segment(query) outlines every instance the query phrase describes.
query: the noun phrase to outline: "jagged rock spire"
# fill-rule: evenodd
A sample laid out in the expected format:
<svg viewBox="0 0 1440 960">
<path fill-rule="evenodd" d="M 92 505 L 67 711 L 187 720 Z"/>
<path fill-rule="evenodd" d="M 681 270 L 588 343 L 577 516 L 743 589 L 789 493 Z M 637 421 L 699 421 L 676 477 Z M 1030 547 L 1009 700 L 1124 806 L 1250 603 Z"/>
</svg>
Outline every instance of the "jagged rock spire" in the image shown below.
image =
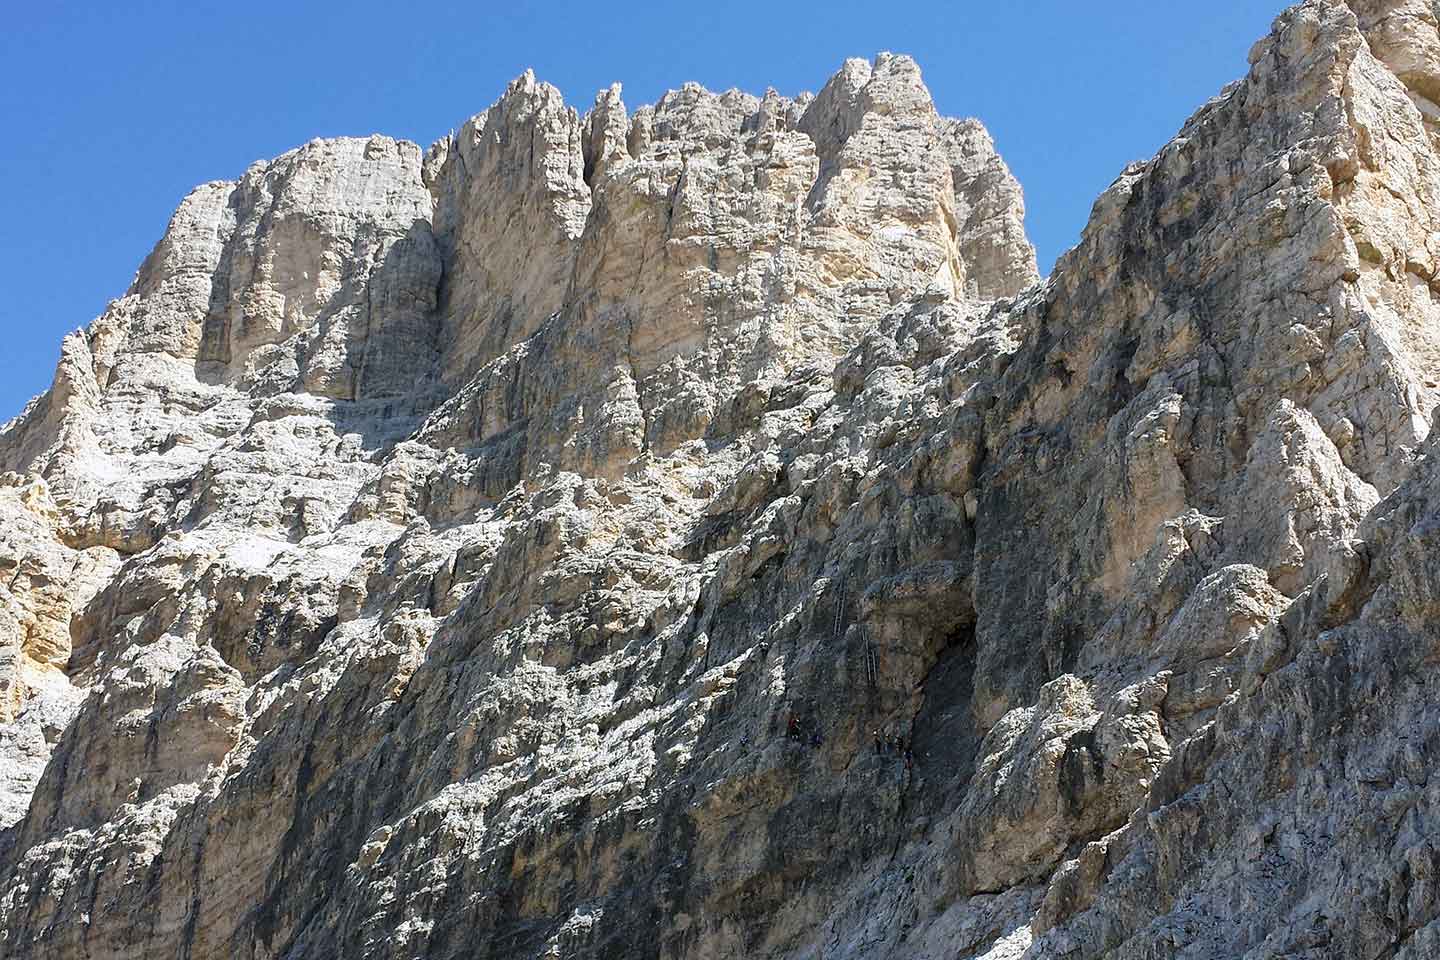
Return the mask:
<svg viewBox="0 0 1440 960">
<path fill-rule="evenodd" d="M 54 388 L 0 434 L 0 949 L 6 957 L 949 956 L 1056 958 L 1435 954 L 1433 794 L 1436 619 L 1436 242 L 1440 162 L 1432 129 L 1436 20 L 1427 3 L 1309 0 L 1280 15 L 1243 79 L 1204 106 L 1154 158 L 1123 170 L 1052 277 L 1038 281 L 1018 189 L 979 123 L 940 118 L 911 59 L 849 60 L 815 97 L 680 89 L 630 112 L 612 87 L 582 116 L 531 74 L 429 151 L 383 138 L 316 142 L 190 195 L 127 294 L 65 348 Z"/>
</svg>

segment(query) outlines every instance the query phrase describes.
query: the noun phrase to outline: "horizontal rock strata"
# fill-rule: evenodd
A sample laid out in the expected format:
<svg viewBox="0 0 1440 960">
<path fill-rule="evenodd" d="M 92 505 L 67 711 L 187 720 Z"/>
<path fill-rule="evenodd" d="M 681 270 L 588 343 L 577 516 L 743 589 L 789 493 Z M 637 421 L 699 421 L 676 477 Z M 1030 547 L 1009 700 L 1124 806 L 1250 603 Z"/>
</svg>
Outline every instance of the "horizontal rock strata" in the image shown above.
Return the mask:
<svg viewBox="0 0 1440 960">
<path fill-rule="evenodd" d="M 1429 426 L 1440 394 L 1440 39 L 1433 5 L 1415 0 L 1305 0 L 1251 50 L 1249 73 L 1200 109 L 1153 159 L 1129 166 L 1097 201 L 1080 243 L 1042 280 L 1024 232 L 1022 194 L 980 123 L 939 117 L 912 59 L 851 60 L 814 96 L 715 94 L 691 84 L 631 113 L 614 86 L 582 114 L 527 72 L 494 105 L 427 150 L 383 137 L 317 141 L 187 196 L 127 293 L 64 345 L 54 385 L 0 434 L 0 955 L 19 958 L 902 957 L 1022 958 L 1429 957 L 1440 951 L 1440 784 L 1428 780 L 1440 754 L 1440 476 Z"/>
</svg>

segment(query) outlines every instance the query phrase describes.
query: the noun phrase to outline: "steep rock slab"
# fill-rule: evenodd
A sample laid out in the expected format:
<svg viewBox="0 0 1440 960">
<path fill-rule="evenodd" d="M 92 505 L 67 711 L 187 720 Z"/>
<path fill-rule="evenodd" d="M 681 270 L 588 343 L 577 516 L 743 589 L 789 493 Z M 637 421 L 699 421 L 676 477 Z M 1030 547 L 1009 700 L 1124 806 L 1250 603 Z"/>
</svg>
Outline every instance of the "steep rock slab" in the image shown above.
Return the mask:
<svg viewBox="0 0 1440 960">
<path fill-rule="evenodd" d="M 680 90 L 630 116 L 613 88 L 582 118 L 531 77 L 393 181 L 400 223 L 418 181 L 433 205 L 440 292 L 399 316 L 436 376 L 395 397 L 333 390 L 325 306 L 353 303 L 338 275 L 302 269 L 314 245 L 282 230 L 192 245 L 203 275 L 230 247 L 266 266 L 245 304 L 297 303 L 296 320 L 226 358 L 148 333 L 214 328 L 193 290 L 182 320 L 104 322 L 70 347 L 55 390 L 5 433 L 5 463 L 51 476 L 63 502 L 51 524 L 66 547 L 125 556 L 71 616 L 67 683 L 89 690 L 0 854 L 0 931 L 19 955 L 464 956 L 1016 956 L 1423 955 L 1433 920 L 1423 772 L 1430 747 L 1427 550 L 1434 317 L 1427 276 L 1438 165 L 1419 99 L 1430 19 L 1415 5 L 1310 0 L 1279 18 L 1245 78 L 1202 109 L 1155 159 L 1124 171 L 1053 278 L 1037 286 L 1014 185 L 975 126 L 940 120 L 908 58 L 849 61 L 816 98 Z M 105 465 L 124 485 L 64 484 L 74 465 Z M 196 222 L 226 222 L 202 195 Z M 1345 913 L 1337 898 L 1379 890 Z"/>
</svg>

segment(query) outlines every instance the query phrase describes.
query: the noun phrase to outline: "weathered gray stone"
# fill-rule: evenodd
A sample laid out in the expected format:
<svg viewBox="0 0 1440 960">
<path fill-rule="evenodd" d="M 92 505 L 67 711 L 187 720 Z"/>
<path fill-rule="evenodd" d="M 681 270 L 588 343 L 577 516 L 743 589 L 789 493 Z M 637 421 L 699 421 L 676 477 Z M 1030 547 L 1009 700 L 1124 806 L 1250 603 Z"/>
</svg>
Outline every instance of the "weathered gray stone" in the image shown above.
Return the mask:
<svg viewBox="0 0 1440 960">
<path fill-rule="evenodd" d="M 1440 35 L 1429 3 L 1307 0 L 1279 17 L 1242 79 L 1203 107 L 1154 159 L 1128 167 L 1098 201 L 1081 241 L 1042 282 L 1024 234 L 1022 195 L 979 123 L 940 118 L 910 58 L 851 60 L 812 98 L 683 88 L 631 113 L 613 86 L 582 116 L 527 72 L 492 107 L 428 150 L 386 139 L 319 141 L 188 196 L 127 294 L 65 346 L 53 386 L 0 436 L 0 946 L 11 957 L 827 957 L 1429 957 L 1440 940 L 1436 802 L 1440 478 L 1429 423 L 1440 396 L 1436 263 L 1440 253 Z"/>
</svg>

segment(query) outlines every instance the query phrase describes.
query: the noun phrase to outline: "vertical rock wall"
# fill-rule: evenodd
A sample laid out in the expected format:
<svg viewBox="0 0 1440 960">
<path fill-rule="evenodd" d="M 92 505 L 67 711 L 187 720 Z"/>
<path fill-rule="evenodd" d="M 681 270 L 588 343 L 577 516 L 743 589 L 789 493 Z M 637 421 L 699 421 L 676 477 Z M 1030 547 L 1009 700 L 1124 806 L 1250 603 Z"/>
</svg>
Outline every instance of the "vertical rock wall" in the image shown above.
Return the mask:
<svg viewBox="0 0 1440 960">
<path fill-rule="evenodd" d="M 1431 416 L 1439 399 L 1435 12 L 1425 2 L 1309 0 L 1286 12 L 1251 53 L 1249 74 L 1199 110 L 1156 158 L 1123 171 L 1051 278 L 1038 278 L 1019 189 L 979 123 L 941 118 L 908 57 L 848 61 L 816 96 L 714 94 L 691 84 L 631 113 L 614 86 L 583 116 L 527 72 L 495 105 L 428 150 L 385 139 L 318 141 L 187 197 L 127 294 L 66 345 L 55 383 L 0 439 L 0 945 L 14 957 L 1174 957 L 1429 957 L 1437 946 L 1432 765 L 1437 745 Z"/>
</svg>

